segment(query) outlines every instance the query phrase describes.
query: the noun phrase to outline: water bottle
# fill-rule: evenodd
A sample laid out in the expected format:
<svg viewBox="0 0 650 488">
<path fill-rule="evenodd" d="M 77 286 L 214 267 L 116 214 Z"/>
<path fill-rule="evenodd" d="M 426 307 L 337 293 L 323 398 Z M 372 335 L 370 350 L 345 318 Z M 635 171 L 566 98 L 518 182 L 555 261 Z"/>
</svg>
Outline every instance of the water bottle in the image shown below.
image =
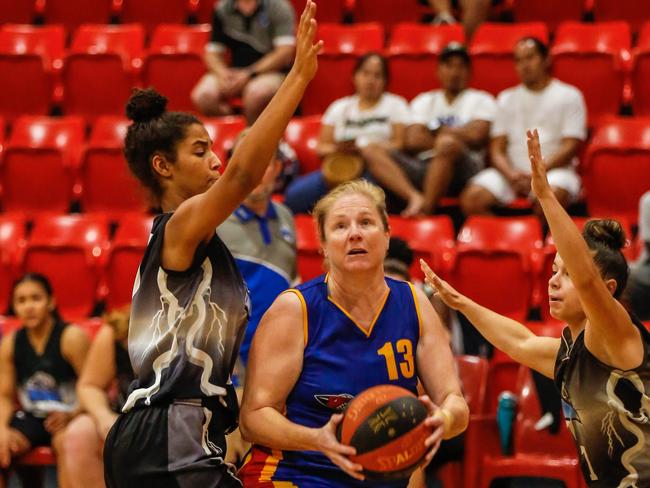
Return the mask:
<svg viewBox="0 0 650 488">
<path fill-rule="evenodd" d="M 501 450 L 504 455 L 512 455 L 512 437 L 514 422 L 516 415 L 517 398 L 516 395 L 509 391 L 502 391 L 498 397 L 497 415 L 496 417 L 500 440 Z"/>
</svg>

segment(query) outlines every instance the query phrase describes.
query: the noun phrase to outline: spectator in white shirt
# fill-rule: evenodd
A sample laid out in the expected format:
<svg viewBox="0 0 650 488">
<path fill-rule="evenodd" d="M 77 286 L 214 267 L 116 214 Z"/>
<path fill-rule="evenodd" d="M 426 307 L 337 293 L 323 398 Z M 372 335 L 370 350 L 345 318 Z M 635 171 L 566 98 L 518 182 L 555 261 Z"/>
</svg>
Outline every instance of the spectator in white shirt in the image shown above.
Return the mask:
<svg viewBox="0 0 650 488">
<path fill-rule="evenodd" d="M 470 58 L 466 50 L 460 43 L 452 42 L 444 49 L 439 58 L 438 75 L 442 88 L 420 94 L 411 103 L 411 124 L 406 130 L 406 150 L 418 154 L 417 162 L 412 162 L 410 174 L 413 181 L 420 181 L 423 187 L 425 213 L 433 213 L 440 198 L 449 193 L 458 195 L 469 179 L 483 169 L 486 149 L 489 139 L 490 126 L 495 117 L 496 105 L 494 98 L 486 92 L 467 87 L 471 73 Z"/>
<path fill-rule="evenodd" d="M 368 53 L 359 59 L 354 71 L 354 82 L 356 94 L 337 100 L 330 105 L 323 116 L 320 138 L 316 150 L 322 159 L 338 153 L 359 156 L 365 165 L 365 176 L 405 201 L 407 206 L 402 214 L 408 216 L 420 213 L 423 203 L 423 196 L 413 185 L 393 156 L 394 152 L 403 149 L 406 126 L 410 120 L 408 104 L 404 98 L 385 92 L 388 75 L 388 67 L 385 59 L 377 53 Z M 322 171 L 316 171 L 293 180 L 285 192 L 285 202 L 294 213 L 302 213 L 310 211 L 314 204 L 330 190 Z"/>
<path fill-rule="evenodd" d="M 547 46 L 536 38 L 527 37 L 517 42 L 514 52 L 516 70 L 522 83 L 499 94 L 497 101 L 497 115 L 491 131 L 490 157 L 493 167 L 484 170 L 474 177 L 461 196 L 461 208 L 466 215 L 490 213 L 495 205 L 509 205 L 517 196 L 530 198 L 530 163 L 527 155 L 526 130 L 537 127 L 542 144 L 545 148 L 548 179 L 559 202 L 565 207 L 577 200 L 580 194 L 581 182 L 575 169 L 576 155 L 581 143 L 586 137 L 586 111 L 583 96 L 578 89 L 553 78 L 550 73 L 550 62 Z M 539 216 L 538 205 L 534 205 Z"/>
</svg>

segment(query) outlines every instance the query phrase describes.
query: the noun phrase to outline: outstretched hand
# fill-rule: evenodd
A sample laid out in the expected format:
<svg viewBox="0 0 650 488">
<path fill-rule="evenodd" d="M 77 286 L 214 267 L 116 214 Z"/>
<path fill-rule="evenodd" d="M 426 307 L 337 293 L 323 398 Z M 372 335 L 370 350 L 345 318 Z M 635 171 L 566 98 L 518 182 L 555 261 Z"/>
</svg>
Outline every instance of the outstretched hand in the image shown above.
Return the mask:
<svg viewBox="0 0 650 488">
<path fill-rule="evenodd" d="M 425 282 L 429 284 L 434 290 L 436 295 L 449 307 L 455 310 L 459 309 L 462 303 L 462 299 L 466 298 L 445 281 L 438 277 L 423 259 L 420 259 L 420 265 L 425 277 Z"/>
<path fill-rule="evenodd" d="M 294 63 L 292 70 L 297 74 L 309 81 L 313 78 L 317 70 L 317 57 L 323 46 L 323 41 L 314 42 L 317 29 L 317 23 L 315 19 L 316 9 L 316 3 L 312 0 L 308 0 L 301 16 L 297 33 L 297 38 L 296 53 Z"/>
<path fill-rule="evenodd" d="M 553 193 L 547 178 L 546 165 L 542 156 L 540 143 L 537 129 L 532 130 L 527 130 L 527 142 L 529 158 L 531 165 L 531 187 L 532 191 L 537 198 Z"/>
</svg>

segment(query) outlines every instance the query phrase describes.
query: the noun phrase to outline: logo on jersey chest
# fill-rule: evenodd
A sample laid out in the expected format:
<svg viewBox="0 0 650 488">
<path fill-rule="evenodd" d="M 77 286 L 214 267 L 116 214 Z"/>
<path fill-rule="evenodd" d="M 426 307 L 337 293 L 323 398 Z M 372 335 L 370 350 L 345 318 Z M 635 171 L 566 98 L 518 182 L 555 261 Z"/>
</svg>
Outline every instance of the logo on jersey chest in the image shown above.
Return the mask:
<svg viewBox="0 0 650 488">
<path fill-rule="evenodd" d="M 322 406 L 328 409 L 336 411 L 342 411 L 347 405 L 355 396 L 346 393 L 333 395 L 334 394 L 318 394 L 314 395 L 315 400 Z"/>
</svg>

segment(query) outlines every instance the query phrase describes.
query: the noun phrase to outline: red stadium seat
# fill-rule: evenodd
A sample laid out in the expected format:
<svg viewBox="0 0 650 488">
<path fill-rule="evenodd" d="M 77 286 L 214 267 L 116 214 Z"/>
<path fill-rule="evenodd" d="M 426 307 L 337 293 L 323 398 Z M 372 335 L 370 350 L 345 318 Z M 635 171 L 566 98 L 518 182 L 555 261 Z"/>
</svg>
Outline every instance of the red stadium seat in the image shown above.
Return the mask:
<svg viewBox="0 0 650 488">
<path fill-rule="evenodd" d="M 73 184 L 79 161 L 80 152 L 84 137 L 84 121 L 77 117 L 56 118 L 29 116 L 16 119 L 0 168 L 3 207 L 4 211 L 25 212 L 67 212 L 73 197 Z"/>
<path fill-rule="evenodd" d="M 0 24 L 7 23 L 29 24 L 33 21 L 36 8 L 35 4 L 35 0 L 24 0 L 20 1 L 12 0 L 0 0 Z"/>
<path fill-rule="evenodd" d="M 207 118 L 203 120 L 204 125 L 209 135 L 213 142 L 213 150 L 222 162 L 222 172 L 225 168 L 235 141 L 240 132 L 245 129 L 246 123 L 243 117 L 239 116 L 226 116 L 224 117 Z"/>
<path fill-rule="evenodd" d="M 94 339 L 99 330 L 102 326 L 104 322 L 101 317 L 92 317 L 78 320 L 73 323 L 86 333 L 91 341 Z"/>
<path fill-rule="evenodd" d="M 633 66 L 631 76 L 631 81 L 633 94 L 632 105 L 634 114 L 645 116 L 650 115 L 650 92 L 646 89 L 650 81 L 650 22 L 646 22 L 643 26 L 640 32 L 636 48 L 634 49 Z"/>
<path fill-rule="evenodd" d="M 106 279 L 105 278 L 107 288 L 106 305 L 108 310 L 116 309 L 129 304 L 131 300 L 133 286 L 138 267 L 147 245 L 152 226 L 152 217 L 147 215 L 140 215 L 134 214 L 126 216 L 121 220 L 113 240 L 107 266 Z"/>
<path fill-rule="evenodd" d="M 542 249 L 542 236 L 539 220 L 533 217 L 513 218 L 502 218 L 474 216 L 467 219 L 458 236 L 455 259 L 448 280 L 462 292 L 485 307 L 520 321 L 525 321 L 531 300 L 535 265 L 531 256 L 533 251 Z"/>
<path fill-rule="evenodd" d="M 45 22 L 49 24 L 56 23 L 65 25 L 67 31 L 72 31 L 82 24 L 86 23 L 101 24 L 106 24 L 110 22 L 112 16 L 115 12 L 120 0 L 40 0 L 44 3 L 43 12 Z"/>
<path fill-rule="evenodd" d="M 25 228 L 26 222 L 22 217 L 16 216 L 5 216 L 0 218 L 0 315 L 4 314 L 7 310 L 10 300 L 11 287 L 15 278 L 16 278 L 25 244 L 25 239 L 26 235 Z"/>
<path fill-rule="evenodd" d="M 396 93 L 408 99 L 412 99 L 420 93 L 439 88 L 440 84 L 436 73 L 438 56 L 448 43 L 453 41 L 464 43 L 465 38 L 463 29 L 460 24 L 441 26 L 402 23 L 396 26 L 393 31 L 388 45 L 387 52 L 389 63 L 390 76 L 388 88 L 390 92 Z M 414 78 L 413 73 L 418 73 Z"/>
<path fill-rule="evenodd" d="M 325 1 L 317 2 L 317 13 L 316 17 L 319 23 L 328 22 L 335 23 L 339 23 L 343 21 L 346 10 L 346 0 L 329 0 Z M 307 1 L 305 0 L 290 0 L 296 13 L 296 21 L 298 21 Z"/>
<path fill-rule="evenodd" d="M 303 282 L 310 280 L 325 272 L 324 262 L 315 222 L 310 215 L 302 214 L 295 215 L 297 254 L 297 262 L 298 274 Z"/>
<path fill-rule="evenodd" d="M 515 71 L 513 53 L 515 45 L 521 38 L 529 36 L 536 37 L 547 44 L 549 36 L 548 30 L 545 24 L 538 22 L 507 24 L 485 23 L 479 26 L 472 39 L 470 46 L 470 53 L 472 57 L 472 76 L 471 83 L 474 87 L 485 90 L 495 95 L 507 88 L 517 85 L 520 81 Z"/>
<path fill-rule="evenodd" d="M 198 4 L 194 13 L 196 20 L 200 23 L 212 23 L 213 19 L 213 14 L 216 2 L 216 0 L 198 0 Z"/>
<path fill-rule="evenodd" d="M 56 459 L 54 453 L 50 447 L 44 446 L 40 446 L 33 449 L 16 460 L 16 464 L 23 466 L 32 466 L 36 467 L 47 466 L 56 466 Z"/>
<path fill-rule="evenodd" d="M 57 70 L 61 69 L 65 43 L 65 33 L 62 26 L 48 26 L 38 27 L 27 25 L 4 25 L 0 30 L 0 72 L 4 74 L 0 78 L 0 113 L 9 118 L 25 114 L 46 114 L 50 111 Z"/>
<path fill-rule="evenodd" d="M 513 442 L 514 456 L 505 456 L 498 454 L 498 450 L 483 450 L 484 456 L 480 462 L 480 482 L 475 485 L 481 488 L 489 488 L 493 480 L 500 478 L 523 477 L 541 477 L 561 480 L 566 488 L 579 488 L 581 475 L 574 442 L 564 422 L 560 422 L 560 432 L 556 435 L 551 434 L 546 430 L 536 430 L 535 425 L 542 415 L 535 388 L 529 368 L 521 367 L 518 381 L 518 411 L 514 428 Z M 488 438 L 484 434 L 483 439 Z"/>
<path fill-rule="evenodd" d="M 91 119 L 102 114 L 122 115 L 124 111 L 124 106 L 137 79 L 136 70 L 141 66 L 144 42 L 144 31 L 140 25 L 83 25 L 75 32 L 69 54 L 66 59 L 64 71 L 64 92 L 63 108 L 65 112 L 83 115 Z"/>
<path fill-rule="evenodd" d="M 154 31 L 149 52 L 144 61 L 142 76 L 143 86 L 152 86 L 168 98 L 168 106 L 169 110 L 190 111 L 197 110 L 190 98 L 191 91 L 206 71 L 204 56 L 205 45 L 209 41 L 211 29 L 208 24 L 189 26 L 167 24 L 158 26 Z M 169 73 L 174 73 L 173 78 Z"/>
<path fill-rule="evenodd" d="M 548 25 L 550 30 L 554 31 L 558 24 L 564 21 L 581 21 L 583 13 L 584 0 L 545 0 L 540 2 L 527 0 L 514 0 L 514 4 L 512 10 L 516 23 L 527 22 L 544 22 Z"/>
<path fill-rule="evenodd" d="M 414 259 L 410 271 L 412 279 L 421 281 L 425 278 L 420 267 L 419 259 L 423 259 L 438 273 L 444 277 L 448 272 L 449 265 L 455 245 L 453 224 L 449 216 L 439 216 L 424 218 L 405 218 L 397 216 L 390 216 L 391 235 L 406 240 L 414 253 Z"/>
<path fill-rule="evenodd" d="M 27 244 L 23 266 L 24 271 L 40 272 L 51 280 L 58 307 L 64 317 L 69 320 L 84 318 L 91 315 L 98 296 L 98 292 L 105 255 L 109 245 L 108 235 L 109 229 L 108 220 L 101 216 L 64 215 L 60 216 L 42 216 L 35 220 L 33 229 Z"/>
<path fill-rule="evenodd" d="M 116 116 L 104 116 L 97 119 L 93 127 L 89 142 L 81 162 L 80 170 L 81 192 L 80 200 L 83 212 L 102 212 L 114 216 L 127 211 L 144 212 L 149 207 L 145 193 L 141 186 L 129 170 L 123 154 L 124 139 L 129 122 L 124 118 Z"/>
<path fill-rule="evenodd" d="M 355 22 L 380 22 L 387 30 L 391 30 L 394 25 L 401 22 L 420 22 L 423 16 L 429 12 L 428 7 L 422 5 L 415 1 L 403 1 L 397 2 L 393 0 L 354 0 L 353 14 Z"/>
<path fill-rule="evenodd" d="M 384 34 L 383 26 L 374 23 L 348 25 L 330 24 L 319 25 L 318 37 L 324 41 L 324 46 L 319 59 L 319 69 L 307 89 L 301 105 L 303 114 L 310 115 L 323 113 L 328 106 L 335 100 L 345 96 L 350 95 L 354 92 L 352 79 L 354 66 L 359 56 L 370 51 L 379 51 L 383 50 Z M 336 72 L 336 76 L 331 75 Z"/>
<path fill-rule="evenodd" d="M 554 75 L 561 80 L 577 87 L 584 95 L 588 111 L 590 125 L 592 125 L 605 115 L 614 115 L 618 113 L 622 102 L 624 80 L 623 57 L 629 58 L 631 33 L 628 24 L 621 22 L 590 24 L 575 22 L 565 22 L 558 27 L 552 51 Z M 598 79 L 598 83 L 594 83 L 594 79 Z"/>
<path fill-rule="evenodd" d="M 631 222 L 638 222 L 638 203 L 641 196 L 650 189 L 650 118 L 637 118 L 627 119 L 621 118 L 611 120 L 598 128 L 587 151 L 583 172 L 583 180 L 586 193 L 586 201 L 590 215 L 617 215 L 628 218 Z"/>
<path fill-rule="evenodd" d="M 640 0 L 594 0 L 594 5 L 593 12 L 595 20 L 599 22 L 604 21 L 620 20 L 628 22 L 631 26 L 633 31 L 638 31 L 644 21 L 650 20 L 650 3 Z"/>
<path fill-rule="evenodd" d="M 321 168 L 321 161 L 316 151 L 321 128 L 320 115 L 298 118 L 293 118 L 289 123 L 285 132 L 285 140 L 296 152 L 297 157 L 300 164 L 300 172 L 303 174 L 317 170 Z"/>
<path fill-rule="evenodd" d="M 166 23 L 181 24 L 187 23 L 189 12 L 190 14 L 190 0 L 167 0 L 161 4 L 160 0 L 121 0 L 122 6 L 119 14 L 121 23 L 138 23 L 143 25 L 148 32 L 151 32 L 157 25 Z"/>
</svg>

